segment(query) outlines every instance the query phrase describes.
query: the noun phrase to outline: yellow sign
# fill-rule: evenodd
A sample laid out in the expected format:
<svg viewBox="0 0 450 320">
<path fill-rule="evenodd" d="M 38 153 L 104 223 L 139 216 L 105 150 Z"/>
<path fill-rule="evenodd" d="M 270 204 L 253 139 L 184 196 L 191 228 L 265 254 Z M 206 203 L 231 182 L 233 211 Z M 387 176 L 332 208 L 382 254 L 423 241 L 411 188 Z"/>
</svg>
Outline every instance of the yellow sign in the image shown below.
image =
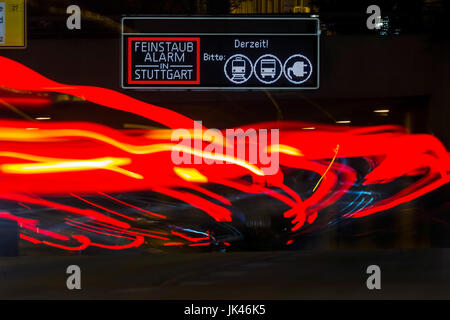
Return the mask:
<svg viewBox="0 0 450 320">
<path fill-rule="evenodd" d="M 26 48 L 26 0 L 0 0 L 0 48 Z"/>
</svg>

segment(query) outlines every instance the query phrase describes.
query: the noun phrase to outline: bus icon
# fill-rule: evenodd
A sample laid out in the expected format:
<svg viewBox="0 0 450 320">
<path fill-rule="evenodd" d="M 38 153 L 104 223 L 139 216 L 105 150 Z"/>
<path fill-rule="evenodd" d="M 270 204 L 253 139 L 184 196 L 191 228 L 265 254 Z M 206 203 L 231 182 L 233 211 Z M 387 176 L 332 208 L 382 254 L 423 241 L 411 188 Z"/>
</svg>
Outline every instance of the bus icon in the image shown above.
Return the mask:
<svg viewBox="0 0 450 320">
<path fill-rule="evenodd" d="M 232 60 L 232 80 L 243 80 L 245 79 L 246 69 L 246 61 L 241 57 L 236 57 L 236 58 Z"/>
<path fill-rule="evenodd" d="M 271 84 L 277 82 L 280 78 L 282 74 L 282 70 L 283 66 L 279 58 L 274 55 L 270 54 L 266 54 L 259 57 L 255 63 L 254 68 L 254 73 L 256 78 L 261 82 L 265 84 Z"/>
<path fill-rule="evenodd" d="M 274 78 L 276 75 L 276 60 L 274 59 L 262 59 L 261 62 L 261 77 L 264 78 L 267 76 Z"/>
</svg>

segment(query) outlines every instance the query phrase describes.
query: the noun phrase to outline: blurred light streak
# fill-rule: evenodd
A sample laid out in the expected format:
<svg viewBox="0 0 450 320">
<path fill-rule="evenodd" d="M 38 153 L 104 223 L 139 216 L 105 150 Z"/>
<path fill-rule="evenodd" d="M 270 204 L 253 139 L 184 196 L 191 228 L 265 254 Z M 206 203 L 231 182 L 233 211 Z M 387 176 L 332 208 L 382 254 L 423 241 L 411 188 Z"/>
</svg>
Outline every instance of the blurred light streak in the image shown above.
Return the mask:
<svg viewBox="0 0 450 320">
<path fill-rule="evenodd" d="M 167 217 L 163 215 L 157 214 L 153 212 L 149 211 L 133 205 L 129 203 L 122 201 L 116 198 L 106 194 L 102 192 L 98 192 L 99 194 L 104 196 L 117 202 L 129 207 L 133 208 L 142 212 L 147 213 L 151 215 L 162 219 L 166 219 Z"/>
<path fill-rule="evenodd" d="M 268 153 L 276 152 L 294 156 L 303 156 L 303 155 L 300 150 L 297 149 L 293 147 L 286 145 L 281 145 L 277 144 L 279 145 L 271 145 L 266 148 Z"/>
<path fill-rule="evenodd" d="M 184 228 L 176 226 L 168 226 L 170 227 L 174 227 L 172 228 L 183 230 L 183 231 L 192 233 L 201 234 L 207 236 L 209 236 L 208 233 L 195 230 L 188 228 Z"/>
<path fill-rule="evenodd" d="M 202 187 L 195 184 L 188 184 L 190 185 L 180 183 L 180 187 L 184 187 L 183 186 L 192 190 L 195 191 L 199 192 L 209 197 L 219 201 L 226 205 L 230 206 L 232 205 L 230 201 L 224 197 L 218 194 L 208 190 Z"/>
<path fill-rule="evenodd" d="M 128 244 L 122 245 L 108 245 L 96 243 L 91 242 L 90 245 L 93 246 L 102 248 L 106 249 L 115 250 L 122 250 L 141 246 L 144 242 L 144 237 L 140 236 L 138 236 L 134 241 Z"/>
<path fill-rule="evenodd" d="M 184 243 L 178 242 L 169 242 L 167 243 L 162 244 L 165 246 L 180 246 L 184 245 Z"/>
<path fill-rule="evenodd" d="M 378 109 L 373 111 L 375 113 L 387 113 L 391 111 L 388 109 Z"/>
<path fill-rule="evenodd" d="M 192 182 L 204 183 L 208 182 L 208 179 L 197 170 L 198 169 L 192 168 L 188 168 L 174 167 L 174 172 L 183 179 L 187 181 Z"/>
<path fill-rule="evenodd" d="M 196 238 L 190 237 L 181 233 L 172 231 L 172 234 L 180 237 L 186 240 L 188 240 L 192 242 L 196 242 L 208 240 L 211 238 L 209 236 L 205 237 Z"/>
<path fill-rule="evenodd" d="M 362 198 L 354 207 L 352 210 L 353 211 L 357 211 L 358 208 L 364 203 L 365 199 L 366 198 Z"/>
<path fill-rule="evenodd" d="M 81 245 L 73 247 L 71 246 L 67 246 L 59 244 L 46 241 L 42 241 L 42 243 L 46 244 L 46 245 L 70 251 L 80 251 L 85 249 L 91 244 L 91 240 L 88 237 L 80 235 L 74 235 L 71 237 L 77 240 L 77 241 L 81 243 Z"/>
<path fill-rule="evenodd" d="M 93 229 L 93 228 L 86 227 L 74 224 L 70 222 L 66 222 L 67 225 L 73 226 L 77 228 L 91 232 L 109 236 L 112 236 L 118 238 L 122 238 L 131 240 L 135 240 L 135 239 L 121 235 L 108 233 Z"/>
<path fill-rule="evenodd" d="M 93 228 L 92 227 L 108 231 L 118 232 L 119 233 L 133 235 L 137 236 L 136 235 L 153 238 L 156 239 L 165 240 L 169 240 L 169 238 L 148 233 L 155 233 L 165 235 L 165 233 L 160 233 L 155 231 L 147 230 L 141 230 L 137 228 L 133 228 L 132 230 L 119 228 L 95 222 L 95 224 L 102 225 L 106 228 L 102 228 L 91 226 L 89 227 Z M 134 230 L 140 230 L 139 232 Z"/>
<path fill-rule="evenodd" d="M 126 219 L 132 220 L 134 221 L 135 219 L 126 215 L 122 214 L 104 207 L 87 200 L 83 198 L 72 193 L 70 195 L 84 202 L 101 209 L 103 210 L 111 213 L 122 217 Z"/>
<path fill-rule="evenodd" d="M 358 212 L 361 211 L 370 205 L 374 200 L 373 196 L 372 198 L 371 196 L 370 200 L 365 203 L 364 204 L 362 207 L 358 209 Z"/>
<path fill-rule="evenodd" d="M 210 243 L 192 243 L 194 244 L 189 244 L 190 247 L 203 246 L 207 246 L 212 244 Z"/>
<path fill-rule="evenodd" d="M 19 205 L 29 210 L 30 210 L 32 209 L 28 206 L 20 202 L 18 202 Z"/>
<path fill-rule="evenodd" d="M 241 158 L 218 153 L 204 152 L 203 144 L 212 141 L 202 126 L 201 135 L 192 135 L 191 140 L 200 141 L 200 147 L 192 148 L 171 143 L 172 128 L 195 129 L 194 121 L 171 110 L 148 104 L 115 91 L 97 87 L 67 85 L 53 81 L 8 58 L 0 57 L 0 86 L 8 89 L 41 92 L 55 92 L 86 100 L 104 107 L 137 115 L 169 128 L 163 130 L 144 127 L 140 130 L 118 130 L 92 123 L 58 122 L 36 122 L 0 120 L 0 166 L 1 170 L 0 199 L 36 205 L 55 210 L 62 215 L 69 213 L 88 218 L 89 229 L 99 231 L 92 224 L 102 225 L 106 233 L 132 235 L 136 237 L 133 243 L 123 246 L 108 246 L 95 243 L 83 235 L 72 235 L 80 244 L 76 246 L 68 246 L 46 241 L 41 243 L 67 250 L 82 250 L 90 245 L 114 249 L 141 245 L 149 234 L 155 231 L 138 230 L 118 218 L 133 220 L 125 214 L 113 218 L 94 210 L 82 209 L 43 199 L 33 195 L 58 195 L 98 193 L 117 202 L 153 216 L 163 217 L 114 198 L 106 193 L 147 190 L 171 197 L 203 211 L 219 222 L 232 222 L 232 203 L 221 195 L 199 186 L 198 183 L 227 187 L 249 194 L 265 195 L 286 204 L 287 209 L 280 214 L 292 222 L 291 232 L 304 226 L 305 222 L 314 223 L 321 210 L 336 203 L 354 188 L 359 179 L 357 169 L 336 159 L 363 158 L 369 163 L 371 170 L 363 178 L 363 187 L 390 183 L 412 176 L 419 178 L 402 189 L 384 198 L 378 196 L 363 204 L 364 198 L 342 218 L 357 218 L 385 210 L 415 199 L 449 182 L 450 157 L 448 152 L 437 138 L 424 134 L 410 134 L 402 127 L 389 125 L 370 127 L 357 127 L 315 124 L 296 121 L 281 121 L 251 124 L 240 128 L 280 129 L 280 143 L 267 146 L 266 151 L 278 153 L 281 170 L 274 175 L 264 175 L 261 163 L 252 164 Z M 321 177 L 308 196 L 301 196 L 286 183 L 285 174 L 297 170 L 306 171 Z M 222 161 L 226 164 L 195 164 L 188 168 L 175 167 L 169 158 L 172 151 L 182 152 L 203 159 Z M 217 141 L 229 147 L 244 143 L 247 148 L 250 142 L 242 141 Z M 35 225 L 21 223 L 35 232 L 43 231 Z M 211 243 L 192 243 L 188 246 L 207 245 Z M 330 164 L 330 150 L 336 150 Z M 360 197 L 361 193 L 345 209 L 349 208 Z M 106 208 L 90 203 L 98 208 L 113 213 Z M 337 124 L 350 123 L 350 120 L 340 120 Z M 197 195 L 180 189 L 185 189 L 201 194 Z M 66 237 L 67 244 L 72 240 Z"/>
<path fill-rule="evenodd" d="M 3 164 L 0 166 L 0 170 L 9 174 L 35 174 L 44 173 L 65 172 L 78 171 L 102 169 L 117 172 L 136 179 L 143 179 L 143 176 L 140 175 L 121 168 L 118 166 L 130 164 L 131 160 L 124 158 L 97 158 L 99 159 L 83 160 L 73 160 L 69 161 L 52 159 L 55 161 L 44 161 L 40 163 L 35 163 Z M 15 156 L 11 153 L 4 153 L 0 152 L 0 157 L 14 157 L 31 160 L 38 158 L 31 155 L 21 154 L 16 154 Z"/>
<path fill-rule="evenodd" d="M 335 149 L 335 153 L 329 165 L 323 175 L 322 175 L 317 183 L 313 189 L 313 193 L 314 192 L 331 167 L 335 160 L 339 149 L 339 145 L 337 145 Z"/>
<path fill-rule="evenodd" d="M 58 234 L 38 227 L 39 221 L 18 217 L 6 212 L 0 212 L 0 218 L 16 221 L 19 227 L 22 228 L 30 230 L 38 234 L 44 235 L 52 238 L 57 239 L 64 241 L 70 240 L 67 236 Z"/>
<path fill-rule="evenodd" d="M 93 210 L 87 209 L 81 209 L 58 203 L 35 197 L 25 195 L 15 194 L 0 194 L 0 198 L 7 200 L 18 201 L 40 205 L 46 207 L 53 208 L 59 210 L 77 214 L 91 218 L 91 219 L 101 221 L 122 228 L 129 229 L 131 225 L 118 220 L 107 216 Z"/>
<path fill-rule="evenodd" d="M 10 103 L 3 99 L 0 99 L 0 104 L 4 106 L 18 115 L 27 120 L 34 121 L 34 119 Z"/>
<path fill-rule="evenodd" d="M 36 106 L 40 107 L 48 105 L 51 103 L 51 100 L 47 98 L 43 98 L 31 97 L 28 98 L 24 97 L 0 97 L 0 103 L 3 102 L 12 105 L 28 107 L 32 107 Z"/>
<path fill-rule="evenodd" d="M 187 203 L 197 208 L 206 212 L 217 221 L 231 221 L 231 213 L 229 210 L 200 197 L 186 192 L 174 190 L 166 188 L 155 188 L 154 191 L 158 192 Z"/>
<path fill-rule="evenodd" d="M 40 240 L 30 237 L 21 233 L 19 236 L 21 240 L 22 239 L 28 241 L 34 244 L 40 244 L 41 242 Z"/>
<path fill-rule="evenodd" d="M 357 197 L 352 200 L 348 205 L 341 210 L 341 212 L 342 212 L 349 208 L 361 197 L 362 193 L 358 193 Z"/>
</svg>

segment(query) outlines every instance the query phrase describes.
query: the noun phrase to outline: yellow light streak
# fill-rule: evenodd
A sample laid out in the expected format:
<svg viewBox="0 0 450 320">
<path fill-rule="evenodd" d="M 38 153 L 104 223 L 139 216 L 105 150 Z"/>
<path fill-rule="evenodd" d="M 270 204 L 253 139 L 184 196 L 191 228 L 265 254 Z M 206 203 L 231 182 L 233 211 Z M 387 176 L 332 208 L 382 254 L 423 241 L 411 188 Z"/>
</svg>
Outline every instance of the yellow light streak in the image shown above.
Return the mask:
<svg viewBox="0 0 450 320">
<path fill-rule="evenodd" d="M 335 160 L 339 149 L 339 144 L 338 144 L 335 150 L 335 153 L 332 159 L 332 160 L 326 170 L 317 183 L 313 189 L 313 193 L 315 191 L 327 173 L 331 167 Z"/>
<path fill-rule="evenodd" d="M 269 152 L 272 153 L 272 152 L 276 152 L 289 155 L 298 156 L 303 156 L 303 153 L 299 150 L 297 148 L 286 145 L 271 145 L 266 148 L 268 153 Z"/>
<path fill-rule="evenodd" d="M 174 171 L 178 176 L 187 181 L 192 182 L 199 182 L 204 183 L 208 182 L 208 181 L 207 177 L 200 173 L 197 169 L 191 168 L 186 168 L 174 167 Z"/>
<path fill-rule="evenodd" d="M 126 165 L 131 163 L 130 158 L 114 158 L 110 157 L 90 159 L 86 160 L 66 159 L 49 158 L 13 152 L 0 152 L 0 157 L 17 158 L 36 162 L 34 163 L 26 163 L 6 164 L 0 165 L 0 170 L 5 173 L 12 174 L 29 174 L 52 173 L 68 172 L 93 170 L 100 169 L 114 171 L 136 179 L 143 179 L 142 175 L 120 168 L 120 166 Z"/>
</svg>

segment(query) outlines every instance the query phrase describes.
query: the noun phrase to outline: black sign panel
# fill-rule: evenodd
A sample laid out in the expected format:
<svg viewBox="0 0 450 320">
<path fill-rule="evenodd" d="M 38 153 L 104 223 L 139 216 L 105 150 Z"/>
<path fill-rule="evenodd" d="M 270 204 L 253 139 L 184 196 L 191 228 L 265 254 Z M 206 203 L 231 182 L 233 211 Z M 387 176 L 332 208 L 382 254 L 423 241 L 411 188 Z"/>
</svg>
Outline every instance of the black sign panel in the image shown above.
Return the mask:
<svg viewBox="0 0 450 320">
<path fill-rule="evenodd" d="M 233 17 L 211 18 L 189 17 L 184 18 L 152 17 L 125 17 L 122 21 L 123 25 L 122 46 L 122 88 L 150 89 L 317 89 L 319 85 L 319 20 L 314 18 L 295 18 L 279 17 L 275 18 Z"/>
</svg>

